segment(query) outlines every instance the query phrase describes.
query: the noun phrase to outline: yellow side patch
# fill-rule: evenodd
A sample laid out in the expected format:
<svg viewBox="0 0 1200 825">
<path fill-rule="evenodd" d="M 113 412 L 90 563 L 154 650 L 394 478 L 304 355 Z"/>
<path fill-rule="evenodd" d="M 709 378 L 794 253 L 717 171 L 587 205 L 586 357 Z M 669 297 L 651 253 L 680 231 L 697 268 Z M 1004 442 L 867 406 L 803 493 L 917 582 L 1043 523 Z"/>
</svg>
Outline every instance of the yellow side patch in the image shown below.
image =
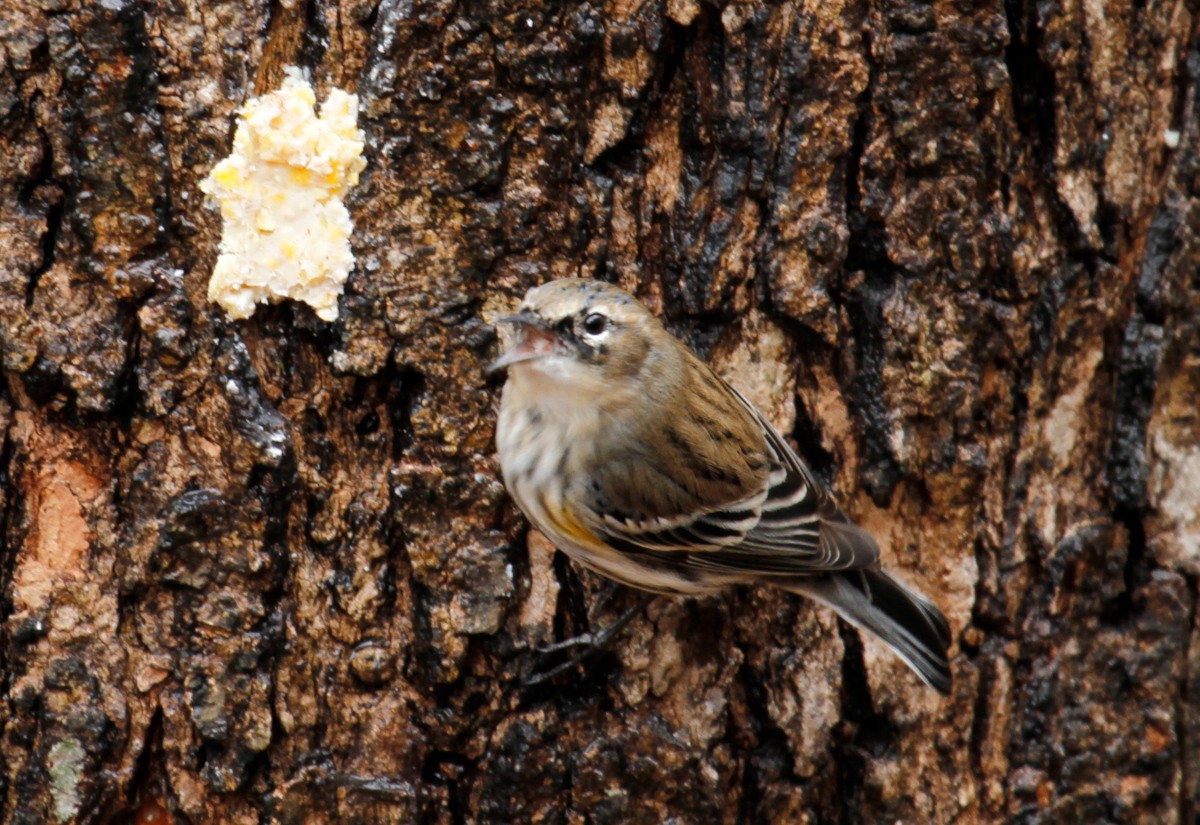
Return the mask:
<svg viewBox="0 0 1200 825">
<path fill-rule="evenodd" d="M 562 507 L 547 501 L 543 494 L 541 503 L 544 512 L 553 530 L 566 540 L 583 547 L 595 547 L 603 544 L 591 530 L 573 513 L 569 507 Z"/>
</svg>

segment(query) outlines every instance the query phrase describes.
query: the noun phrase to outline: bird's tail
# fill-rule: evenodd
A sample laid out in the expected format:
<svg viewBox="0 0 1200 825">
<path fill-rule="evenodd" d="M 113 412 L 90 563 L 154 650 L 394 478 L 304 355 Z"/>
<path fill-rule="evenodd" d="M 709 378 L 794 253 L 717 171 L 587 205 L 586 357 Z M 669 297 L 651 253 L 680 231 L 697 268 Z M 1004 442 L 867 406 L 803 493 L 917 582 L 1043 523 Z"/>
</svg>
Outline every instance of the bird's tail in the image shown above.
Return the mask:
<svg viewBox="0 0 1200 825">
<path fill-rule="evenodd" d="M 853 625 L 871 631 L 883 641 L 909 665 L 923 681 L 943 694 L 948 694 L 952 684 L 947 652 L 951 639 L 950 627 L 942 612 L 929 599 L 905 586 L 882 570 L 852 570 L 790 581 L 781 587 L 811 598 L 831 608 Z"/>
</svg>

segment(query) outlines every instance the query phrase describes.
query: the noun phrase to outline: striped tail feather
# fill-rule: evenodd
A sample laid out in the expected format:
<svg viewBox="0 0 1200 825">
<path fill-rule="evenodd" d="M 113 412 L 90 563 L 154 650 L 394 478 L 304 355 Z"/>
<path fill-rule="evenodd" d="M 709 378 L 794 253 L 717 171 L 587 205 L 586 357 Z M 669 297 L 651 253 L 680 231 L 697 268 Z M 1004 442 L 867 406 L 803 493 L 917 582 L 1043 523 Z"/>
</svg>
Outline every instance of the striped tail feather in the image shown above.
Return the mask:
<svg viewBox="0 0 1200 825">
<path fill-rule="evenodd" d="M 811 598 L 835 611 L 854 626 L 871 631 L 904 660 L 925 683 L 944 694 L 950 693 L 951 675 L 947 653 L 951 640 L 950 628 L 943 614 L 930 600 L 905 586 L 882 570 L 868 569 L 849 571 L 774 583 L 782 588 Z"/>
</svg>

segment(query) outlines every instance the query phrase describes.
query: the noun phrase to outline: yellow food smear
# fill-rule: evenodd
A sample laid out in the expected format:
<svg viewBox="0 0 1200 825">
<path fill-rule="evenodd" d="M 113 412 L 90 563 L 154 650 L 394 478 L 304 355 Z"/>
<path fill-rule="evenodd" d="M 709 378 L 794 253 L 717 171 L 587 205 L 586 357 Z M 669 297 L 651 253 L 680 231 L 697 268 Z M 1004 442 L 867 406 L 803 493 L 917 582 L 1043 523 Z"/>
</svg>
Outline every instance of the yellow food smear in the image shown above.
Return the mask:
<svg viewBox="0 0 1200 825">
<path fill-rule="evenodd" d="M 249 100 L 240 110 L 231 154 L 214 167 L 199 188 L 218 203 L 223 219 L 220 253 L 209 283 L 208 296 L 236 319 L 248 318 L 259 303 L 291 299 L 307 302 L 321 319 L 332 322 L 338 315 L 337 303 L 354 261 L 348 238 L 354 227 L 341 196 L 356 184 L 366 163 L 362 156 L 366 140 L 357 125 L 358 97 L 334 87 L 317 113 L 315 92 L 297 68 L 289 67 L 279 89 Z"/>
</svg>

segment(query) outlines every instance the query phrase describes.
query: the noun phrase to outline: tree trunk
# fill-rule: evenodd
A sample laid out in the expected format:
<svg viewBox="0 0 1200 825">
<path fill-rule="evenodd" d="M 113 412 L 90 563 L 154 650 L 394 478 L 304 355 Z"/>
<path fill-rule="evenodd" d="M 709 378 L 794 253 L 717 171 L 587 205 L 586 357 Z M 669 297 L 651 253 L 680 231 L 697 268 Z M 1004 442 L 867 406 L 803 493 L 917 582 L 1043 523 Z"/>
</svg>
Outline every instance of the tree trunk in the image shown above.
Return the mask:
<svg viewBox="0 0 1200 825">
<path fill-rule="evenodd" d="M 1194 822 L 1200 772 L 1200 645 L 1194 645 L 1200 549 L 1200 41 L 1194 5 L 1177 0 L 929 2 L 449 2 L 165 3 L 0 0 L 0 346 L 3 351 L 0 586 L 0 822 L 232 822 L 561 823 Z M 497 350 L 489 320 L 538 282 L 564 276 L 605 277 L 631 289 L 770 416 L 882 545 L 889 565 L 943 606 L 955 631 L 953 695 L 938 697 L 883 649 L 799 598 L 759 588 L 693 601 L 657 598 L 603 654 L 543 687 L 522 685 L 538 646 L 603 624 L 637 602 L 629 590 L 593 610 L 605 583 L 569 563 L 526 527 L 499 482 L 492 441 L 499 384 L 481 369 Z M 251 95 L 275 88 L 289 63 L 360 96 L 368 166 L 350 200 L 357 264 L 334 324 L 287 303 L 234 323 L 205 298 L 221 226 L 197 185 L 229 148 L 236 109 Z"/>
</svg>

